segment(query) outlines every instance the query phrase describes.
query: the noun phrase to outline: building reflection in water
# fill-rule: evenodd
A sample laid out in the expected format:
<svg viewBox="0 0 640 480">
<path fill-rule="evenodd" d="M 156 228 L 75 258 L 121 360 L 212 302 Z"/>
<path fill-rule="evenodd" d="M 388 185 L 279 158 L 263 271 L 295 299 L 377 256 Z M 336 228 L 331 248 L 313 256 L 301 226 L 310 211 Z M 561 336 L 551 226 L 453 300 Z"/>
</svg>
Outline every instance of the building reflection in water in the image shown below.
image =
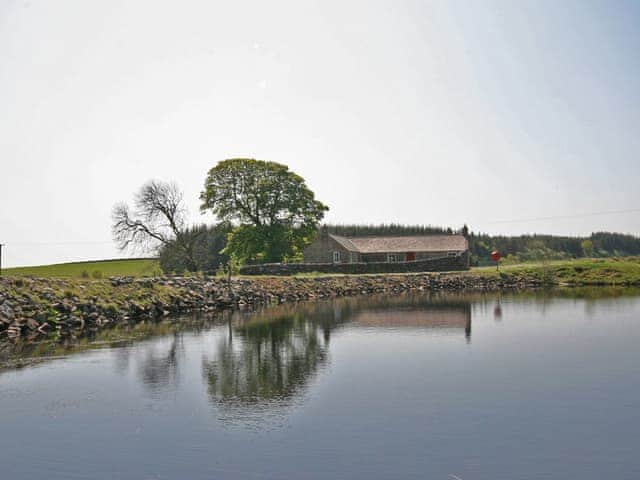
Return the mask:
<svg viewBox="0 0 640 480">
<path fill-rule="evenodd" d="M 203 356 L 202 370 L 211 402 L 215 406 L 220 420 L 233 424 L 279 420 L 302 398 L 309 382 L 328 364 L 331 334 L 342 328 L 396 329 L 407 328 L 446 332 L 455 335 L 458 331 L 470 342 L 471 332 L 471 306 L 468 301 L 420 295 L 400 295 L 393 297 L 360 297 L 266 308 L 252 313 L 229 313 L 226 319 L 228 327 L 227 334 L 219 337 L 214 354 Z"/>
<path fill-rule="evenodd" d="M 454 334 L 463 331 L 468 343 L 471 339 L 471 303 L 460 303 L 454 305 L 450 304 L 410 305 L 402 309 L 367 309 L 353 313 L 352 324 L 369 328 L 387 328 L 400 329 L 404 328 L 421 329 L 431 329 Z"/>
</svg>

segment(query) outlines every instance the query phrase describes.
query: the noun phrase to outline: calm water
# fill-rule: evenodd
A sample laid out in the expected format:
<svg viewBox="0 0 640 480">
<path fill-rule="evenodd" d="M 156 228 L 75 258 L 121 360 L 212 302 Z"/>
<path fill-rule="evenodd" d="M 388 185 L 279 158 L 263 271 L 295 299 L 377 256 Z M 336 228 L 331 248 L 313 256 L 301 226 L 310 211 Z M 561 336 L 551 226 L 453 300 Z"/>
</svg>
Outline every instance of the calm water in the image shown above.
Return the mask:
<svg viewBox="0 0 640 480">
<path fill-rule="evenodd" d="M 407 296 L 359 298 L 265 310 L 254 314 L 235 314 L 205 322 L 189 320 L 181 329 L 174 323 L 138 326 L 133 332 L 109 331 L 93 344 L 48 353 L 57 356 L 27 367 L 0 371 L 0 479 L 376 479 L 639 479 L 640 471 L 640 295 L 632 294 L 609 296 L 600 291 L 517 296 Z M 26 346 L 13 360 L 42 355 Z M 139 340 L 122 342 L 122 336 L 135 335 Z"/>
</svg>

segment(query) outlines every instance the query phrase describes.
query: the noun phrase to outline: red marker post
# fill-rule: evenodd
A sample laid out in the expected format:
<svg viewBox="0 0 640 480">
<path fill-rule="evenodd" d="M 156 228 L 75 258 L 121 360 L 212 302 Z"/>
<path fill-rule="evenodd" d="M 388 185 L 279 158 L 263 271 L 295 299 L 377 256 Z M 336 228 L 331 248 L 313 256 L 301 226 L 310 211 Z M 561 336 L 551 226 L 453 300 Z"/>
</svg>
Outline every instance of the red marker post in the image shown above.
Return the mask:
<svg viewBox="0 0 640 480">
<path fill-rule="evenodd" d="M 499 251 L 495 250 L 491 252 L 490 256 L 492 260 L 496 262 L 496 267 L 498 271 L 499 269 L 499 262 L 501 258 L 501 255 Z"/>
</svg>

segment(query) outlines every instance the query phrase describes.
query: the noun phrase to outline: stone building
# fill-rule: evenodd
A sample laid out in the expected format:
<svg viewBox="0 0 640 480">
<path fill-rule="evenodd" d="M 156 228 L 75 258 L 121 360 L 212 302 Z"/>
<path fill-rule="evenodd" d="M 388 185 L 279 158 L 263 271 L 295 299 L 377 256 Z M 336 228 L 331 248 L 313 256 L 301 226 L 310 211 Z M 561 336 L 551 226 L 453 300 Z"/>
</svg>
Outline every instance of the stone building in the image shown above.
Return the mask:
<svg viewBox="0 0 640 480">
<path fill-rule="evenodd" d="M 455 264 L 465 268 L 469 267 L 469 245 L 466 237 L 458 234 L 442 235 L 405 236 L 375 237 L 371 236 L 363 237 L 346 237 L 330 234 L 324 227 L 314 242 L 304 250 L 304 262 L 309 264 L 378 263 L 398 263 L 415 262 L 443 258 L 455 259 Z"/>
</svg>

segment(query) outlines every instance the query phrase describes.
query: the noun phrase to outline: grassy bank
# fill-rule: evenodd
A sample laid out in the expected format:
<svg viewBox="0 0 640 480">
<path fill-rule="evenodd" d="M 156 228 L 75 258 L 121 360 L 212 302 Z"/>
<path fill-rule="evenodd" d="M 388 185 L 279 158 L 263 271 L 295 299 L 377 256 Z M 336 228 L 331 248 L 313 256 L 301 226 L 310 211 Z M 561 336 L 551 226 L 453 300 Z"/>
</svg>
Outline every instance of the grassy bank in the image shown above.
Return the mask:
<svg viewBox="0 0 640 480">
<path fill-rule="evenodd" d="M 625 257 L 621 258 L 579 259 L 506 265 L 501 265 L 499 273 L 494 267 L 481 267 L 473 268 L 468 272 L 456 272 L 455 275 L 481 276 L 491 279 L 506 275 L 533 279 L 550 284 L 587 285 L 640 285 L 640 257 Z M 161 273 L 157 259 L 121 259 L 90 262 L 82 262 L 30 267 L 3 269 L 3 276 L 30 276 L 42 278 L 90 278 L 95 279 L 115 276 L 144 277 L 155 276 Z M 341 277 L 350 275 L 340 274 L 307 273 L 294 275 L 298 278 L 315 277 Z M 260 276 L 242 276 L 247 279 L 256 279 Z"/>
<path fill-rule="evenodd" d="M 80 278 L 99 278 L 115 276 L 126 276 L 139 277 L 152 276 L 161 274 L 159 264 L 156 259 L 119 259 L 115 260 L 109 260 L 86 262 L 78 262 L 48 265 L 29 267 L 22 267 L 3 269 L 2 272 L 4 276 L 30 276 L 44 278 L 54 277 L 67 278 L 71 277 Z"/>
<path fill-rule="evenodd" d="M 622 258 L 579 259 L 532 263 L 527 263 L 501 266 L 499 272 L 493 267 L 481 267 L 472 269 L 470 274 L 491 277 L 503 275 L 512 275 L 538 279 L 546 283 L 576 285 L 640 285 L 640 257 L 626 257 Z"/>
<path fill-rule="evenodd" d="M 640 285 L 640 257 L 629 257 L 613 258 L 591 258 L 541 262 L 533 262 L 505 265 L 501 265 L 498 272 L 495 266 L 481 267 L 473 267 L 469 272 L 443 272 L 442 275 L 448 275 L 478 277 L 496 280 L 501 278 L 514 277 L 534 280 L 548 285 L 603 286 Z M 295 278 L 341 277 L 350 275 L 342 274 L 329 274 L 316 272 L 295 274 Z M 399 275 L 397 274 L 370 274 L 374 275 Z M 243 278 L 257 278 L 255 277 L 247 276 Z"/>
</svg>

